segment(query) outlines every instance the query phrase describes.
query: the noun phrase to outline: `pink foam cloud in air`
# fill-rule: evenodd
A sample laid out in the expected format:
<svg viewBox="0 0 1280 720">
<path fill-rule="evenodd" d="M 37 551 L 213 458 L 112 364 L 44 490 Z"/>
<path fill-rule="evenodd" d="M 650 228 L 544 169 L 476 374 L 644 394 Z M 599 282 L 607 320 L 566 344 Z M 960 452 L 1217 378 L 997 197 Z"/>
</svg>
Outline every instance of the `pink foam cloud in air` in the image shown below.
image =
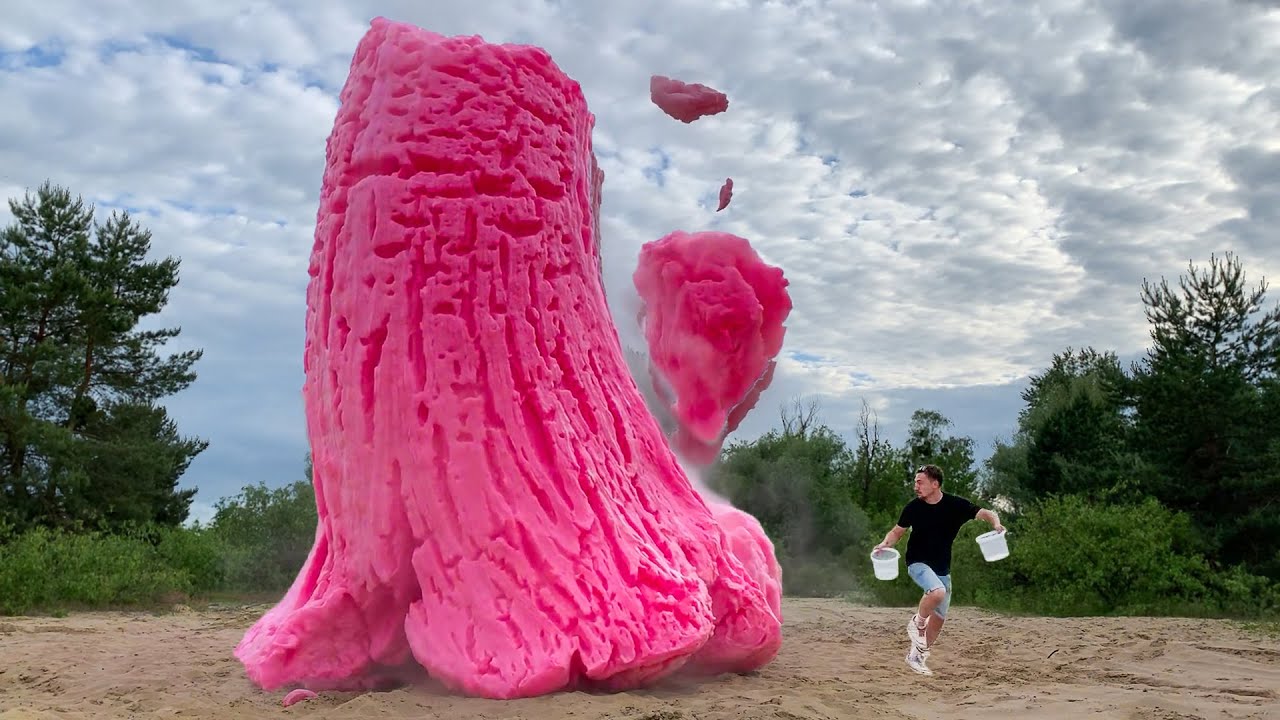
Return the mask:
<svg viewBox="0 0 1280 720">
<path fill-rule="evenodd" d="M 727 95 L 703 84 L 685 82 L 660 75 L 652 75 L 650 81 L 650 100 L 665 113 L 671 117 L 685 123 L 690 123 L 702 117 L 721 113 L 726 111 L 729 105 Z"/>
<path fill-rule="evenodd" d="M 713 460 L 725 435 L 734 430 L 772 378 L 774 359 L 781 349 L 785 332 L 784 322 L 792 307 L 782 271 L 763 262 L 746 239 L 724 232 L 675 232 L 642 247 L 633 282 L 644 305 L 643 324 L 651 365 L 661 379 L 659 396 L 668 402 L 679 427 L 672 441 L 685 457 L 702 465 Z"/>
<path fill-rule="evenodd" d="M 493 698 L 528 696 L 575 688 L 630 689 L 679 673 L 744 672 L 769 663 L 782 643 L 778 571 L 771 543 L 746 513 L 704 502 L 685 475 L 630 376 L 604 296 L 598 223 L 602 182 L 590 141 L 594 121 L 579 87 L 538 47 L 487 44 L 478 38 L 450 38 L 378 17 L 356 48 L 328 144 L 307 290 L 304 397 L 319 521 L 310 555 L 284 598 L 248 630 L 234 651 L 252 681 L 265 689 L 375 687 L 422 669 L 453 690 Z M 723 353 L 716 372 L 729 368 L 730 384 L 701 390 L 714 401 L 742 391 L 745 376 L 759 370 L 732 365 L 768 353 L 777 303 L 737 321 L 759 324 L 736 349 L 699 324 L 674 327 L 708 343 L 692 362 L 707 368 L 711 347 Z M 736 303 L 742 284 L 774 292 L 778 283 L 768 269 L 746 262 L 718 281 L 727 303 Z M 680 271 L 695 279 L 706 274 L 696 262 Z M 730 241 L 719 252 L 749 256 Z M 694 414 L 709 429 L 724 421 Z"/>
</svg>

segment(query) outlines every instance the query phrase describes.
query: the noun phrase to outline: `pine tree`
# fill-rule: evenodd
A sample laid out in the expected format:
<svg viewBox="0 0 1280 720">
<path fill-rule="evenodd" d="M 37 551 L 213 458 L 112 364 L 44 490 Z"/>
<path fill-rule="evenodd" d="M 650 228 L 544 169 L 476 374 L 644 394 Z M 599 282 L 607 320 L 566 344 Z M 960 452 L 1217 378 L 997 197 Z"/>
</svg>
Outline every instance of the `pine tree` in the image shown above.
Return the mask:
<svg viewBox="0 0 1280 720">
<path fill-rule="evenodd" d="M 198 349 L 161 357 L 162 345 L 180 334 L 177 328 L 140 330 L 140 321 L 161 311 L 178 281 L 178 259 L 148 260 L 152 236 L 125 213 L 113 213 L 105 223 L 95 223 L 94 210 L 66 189 L 45 182 L 35 193 L 9 203 L 15 222 L 0 232 L 0 497 L 2 514 L 20 527 L 36 524 L 72 527 L 112 527 L 134 522 L 182 523 L 195 490 L 177 490 L 178 479 L 207 442 L 180 437 L 159 400 L 189 386 L 196 379 L 192 367 L 202 354 Z"/>
<path fill-rule="evenodd" d="M 1280 367 L 1280 307 L 1264 309 L 1266 282 L 1249 289 L 1240 259 L 1228 253 L 1223 259 L 1212 256 L 1207 271 L 1191 265 L 1174 290 L 1167 281 L 1143 284 L 1143 298 L 1151 327 L 1152 347 L 1134 370 L 1133 395 L 1138 435 L 1143 451 L 1162 474 L 1151 490 L 1167 506 L 1190 513 L 1209 537 L 1218 559 L 1229 564 L 1244 562 L 1252 569 L 1280 579 L 1280 441 L 1280 420 L 1271 410 L 1277 403 L 1277 371 Z"/>
</svg>

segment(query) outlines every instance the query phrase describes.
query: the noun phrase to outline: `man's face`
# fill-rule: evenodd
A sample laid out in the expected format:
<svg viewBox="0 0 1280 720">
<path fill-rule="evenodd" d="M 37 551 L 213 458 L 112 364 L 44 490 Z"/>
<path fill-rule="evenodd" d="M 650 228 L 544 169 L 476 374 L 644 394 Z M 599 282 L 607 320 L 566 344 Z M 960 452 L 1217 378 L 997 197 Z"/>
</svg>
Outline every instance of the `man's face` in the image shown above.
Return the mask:
<svg viewBox="0 0 1280 720">
<path fill-rule="evenodd" d="M 931 479 L 925 472 L 920 472 L 915 475 L 914 484 L 914 489 L 917 496 L 923 498 L 933 493 L 939 486 L 937 482 Z"/>
</svg>

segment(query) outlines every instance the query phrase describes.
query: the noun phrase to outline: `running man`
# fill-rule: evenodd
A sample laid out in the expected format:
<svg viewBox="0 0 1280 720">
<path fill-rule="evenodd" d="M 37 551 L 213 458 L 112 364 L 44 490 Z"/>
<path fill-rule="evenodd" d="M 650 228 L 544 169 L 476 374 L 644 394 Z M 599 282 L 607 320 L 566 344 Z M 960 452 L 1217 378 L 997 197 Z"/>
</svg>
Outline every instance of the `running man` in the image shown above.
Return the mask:
<svg viewBox="0 0 1280 720">
<path fill-rule="evenodd" d="M 892 547 L 910 527 L 911 531 L 905 558 L 908 575 L 924 592 L 916 613 L 907 624 L 907 632 L 912 644 L 905 661 L 918 673 L 929 675 L 933 672 L 926 665 L 928 655 L 944 624 L 952 595 L 950 572 L 952 546 L 961 527 L 972 519 L 979 519 L 990 523 L 996 531 L 1004 532 L 1004 528 L 995 512 L 980 508 L 968 499 L 942 492 L 943 472 L 937 465 L 925 465 L 918 468 L 914 480 L 915 498 L 904 507 L 895 526 L 874 550 Z"/>
</svg>

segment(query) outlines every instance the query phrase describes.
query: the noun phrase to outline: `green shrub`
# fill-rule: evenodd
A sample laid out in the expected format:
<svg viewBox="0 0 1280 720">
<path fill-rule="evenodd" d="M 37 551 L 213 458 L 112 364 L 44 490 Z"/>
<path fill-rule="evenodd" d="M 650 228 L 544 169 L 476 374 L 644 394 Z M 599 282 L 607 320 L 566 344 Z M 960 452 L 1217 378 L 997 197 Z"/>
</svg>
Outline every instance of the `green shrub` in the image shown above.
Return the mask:
<svg viewBox="0 0 1280 720">
<path fill-rule="evenodd" d="M 217 592 L 258 593 L 286 590 L 297 574 L 313 545 L 317 515 L 310 483 L 302 482 L 271 491 L 260 485 L 246 488 L 240 495 L 220 502 L 213 524 L 208 527 L 123 527 L 112 533 L 55 530 L 39 527 L 19 534 L 0 522 L 0 614 L 17 614 L 71 607 L 100 607 L 157 604 L 180 597 L 206 595 Z"/>
<path fill-rule="evenodd" d="M 106 606 L 156 602 L 167 594 L 191 592 L 192 586 L 190 574 L 161 562 L 153 546 L 143 538 L 136 535 L 76 534 L 36 527 L 0 546 L 0 614 L 15 614 L 62 606 Z"/>
<path fill-rule="evenodd" d="M 1136 504 L 1094 504 L 1076 495 L 1052 497 L 1035 505 L 1009 529 L 1010 558 L 994 563 L 985 562 L 973 540 L 989 528 L 978 522 L 966 526 L 957 540 L 954 567 L 957 578 L 953 603 L 1055 615 L 1112 614 L 1229 614 L 1253 612 L 1253 608 L 1275 602 L 1275 586 L 1239 570 L 1214 570 L 1199 552 L 1193 527 L 1186 515 L 1170 511 L 1151 498 Z"/>
<path fill-rule="evenodd" d="M 1076 496 L 1062 496 L 1042 502 L 1020 524 L 1018 553 L 1010 564 L 1013 582 L 1058 606 L 1056 610 L 1071 613 L 1108 613 L 1128 607 L 1167 603 L 1177 600 L 1202 601 L 1208 590 L 1203 580 L 1208 568 L 1204 558 L 1189 551 L 1192 535 L 1190 522 L 1185 516 L 1172 513 L 1150 498 L 1137 505 L 1092 504 Z"/>
<path fill-rule="evenodd" d="M 205 594 L 223 589 L 225 583 L 226 571 L 224 558 L 225 548 L 222 542 L 209 528 L 165 528 L 158 532 L 155 541 L 155 551 L 160 561 L 170 567 L 185 573 L 191 592 L 197 594 Z"/>
<path fill-rule="evenodd" d="M 300 481 L 275 489 L 269 489 L 263 484 L 245 487 L 240 494 L 220 501 L 209 530 L 218 538 L 222 553 L 224 588 L 236 592 L 285 591 L 297 576 L 314 543 L 318 517 L 313 487 L 309 482 Z"/>
</svg>

